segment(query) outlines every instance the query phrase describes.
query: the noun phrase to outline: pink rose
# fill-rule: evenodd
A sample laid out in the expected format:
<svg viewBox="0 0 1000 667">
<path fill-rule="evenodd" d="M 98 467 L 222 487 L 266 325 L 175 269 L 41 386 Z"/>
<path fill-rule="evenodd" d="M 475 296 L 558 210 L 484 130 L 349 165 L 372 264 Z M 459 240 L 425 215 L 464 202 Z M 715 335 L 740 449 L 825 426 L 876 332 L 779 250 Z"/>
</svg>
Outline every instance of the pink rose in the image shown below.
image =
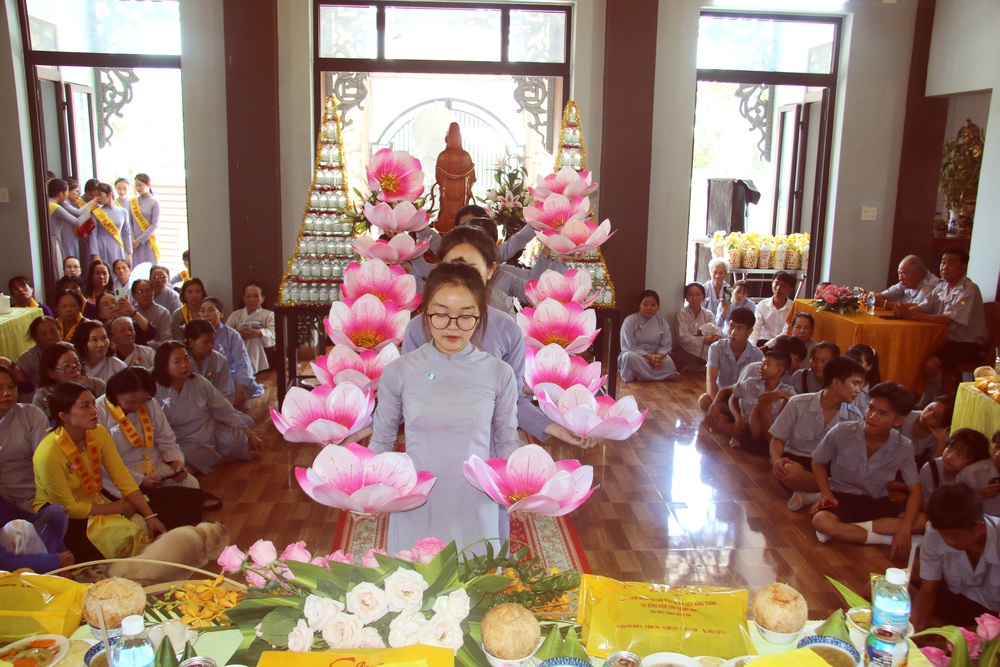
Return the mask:
<svg viewBox="0 0 1000 667">
<path fill-rule="evenodd" d="M 280 559 L 284 561 L 293 561 L 309 563 L 312 555 L 306 550 L 304 541 L 298 541 L 288 545 L 281 554 Z"/>
<path fill-rule="evenodd" d="M 977 634 L 984 640 L 989 641 L 1000 635 L 1000 619 L 990 614 L 984 614 L 976 619 L 977 623 Z"/>
<path fill-rule="evenodd" d="M 428 563 L 447 546 L 445 542 L 433 537 L 427 537 L 417 541 L 413 548 L 413 552 L 416 556 L 418 562 L 424 563 Z"/>
<path fill-rule="evenodd" d="M 247 570 L 245 574 L 247 582 L 251 585 L 259 588 L 263 588 L 267 584 L 267 580 L 259 574 L 251 570 Z"/>
<path fill-rule="evenodd" d="M 277 557 L 276 549 L 272 542 L 265 540 L 258 540 L 249 548 L 248 553 L 251 559 L 256 566 L 260 568 L 268 567 Z"/>
<path fill-rule="evenodd" d="M 833 296 L 829 294 L 826 294 L 822 299 L 828 303 L 832 304 L 836 303 L 837 299 Z"/>
<path fill-rule="evenodd" d="M 950 660 L 950 656 L 941 649 L 933 647 L 922 647 L 920 650 L 924 657 L 935 667 L 948 667 Z"/>
<path fill-rule="evenodd" d="M 969 656 L 970 658 L 974 659 L 978 657 L 981 651 L 981 638 L 976 634 L 971 632 L 964 628 L 959 628 L 966 640 Z"/>
<path fill-rule="evenodd" d="M 240 551 L 236 545 L 229 545 L 223 550 L 218 559 L 217 562 L 225 573 L 234 573 L 240 571 L 247 559 L 247 554 Z"/>
<path fill-rule="evenodd" d="M 372 568 L 379 566 L 375 554 L 379 554 L 385 556 L 389 556 L 385 549 L 371 549 L 362 556 L 361 561 L 361 567 Z"/>
<path fill-rule="evenodd" d="M 329 570 L 329 566 L 328 562 L 325 557 L 318 556 L 309 561 L 312 565 L 325 568 Z"/>
<path fill-rule="evenodd" d="M 353 554 L 345 554 L 342 550 L 338 550 L 326 556 L 327 560 L 346 564 L 353 565 L 354 559 Z"/>
<path fill-rule="evenodd" d="M 401 550 L 393 555 L 393 557 L 402 560 L 409 562 L 416 562 L 417 558 L 416 554 L 412 551 L 408 550 Z"/>
</svg>

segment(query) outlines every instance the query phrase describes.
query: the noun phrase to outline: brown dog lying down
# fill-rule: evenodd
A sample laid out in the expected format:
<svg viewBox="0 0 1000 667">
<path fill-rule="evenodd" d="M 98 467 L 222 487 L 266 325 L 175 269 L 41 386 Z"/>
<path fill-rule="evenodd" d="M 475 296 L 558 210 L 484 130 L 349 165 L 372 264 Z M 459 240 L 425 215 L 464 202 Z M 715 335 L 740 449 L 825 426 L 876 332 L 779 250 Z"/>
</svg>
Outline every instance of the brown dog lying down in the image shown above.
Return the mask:
<svg viewBox="0 0 1000 667">
<path fill-rule="evenodd" d="M 142 553 L 132 558 L 114 563 L 109 567 L 108 577 L 123 577 L 144 585 L 189 579 L 191 574 L 189 569 L 142 561 L 161 561 L 200 568 L 204 568 L 209 562 L 217 559 L 230 540 L 230 534 L 224 525 L 218 522 L 202 522 L 195 526 L 182 526 L 168 531 L 146 547 Z"/>
</svg>

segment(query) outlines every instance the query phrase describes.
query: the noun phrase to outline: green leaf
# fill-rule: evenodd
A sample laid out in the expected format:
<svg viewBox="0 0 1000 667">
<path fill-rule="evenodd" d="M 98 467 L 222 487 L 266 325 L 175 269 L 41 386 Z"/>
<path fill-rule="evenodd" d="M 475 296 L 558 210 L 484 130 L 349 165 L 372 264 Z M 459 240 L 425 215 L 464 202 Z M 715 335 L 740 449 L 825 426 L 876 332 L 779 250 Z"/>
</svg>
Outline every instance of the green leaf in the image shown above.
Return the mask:
<svg viewBox="0 0 1000 667">
<path fill-rule="evenodd" d="M 946 638 L 952 645 L 951 657 L 949 663 L 949 667 L 972 667 L 972 663 L 969 657 L 967 643 L 960 629 L 952 625 L 939 628 L 932 628 L 910 635 L 911 638 L 928 635 L 937 635 Z"/>
<path fill-rule="evenodd" d="M 463 645 L 456 655 L 456 664 L 466 667 L 478 667 L 489 664 L 479 644 L 470 634 L 466 634 Z"/>
<path fill-rule="evenodd" d="M 564 643 L 561 631 L 559 627 L 550 627 L 542 645 L 535 655 L 536 660 L 544 661 L 556 657 L 563 656 L 562 650 Z"/>
<path fill-rule="evenodd" d="M 277 608 L 266 615 L 261 623 L 260 633 L 263 639 L 270 644 L 281 647 L 286 647 L 288 636 L 302 617 L 301 613 L 298 609 L 284 608 Z"/>
<path fill-rule="evenodd" d="M 194 657 L 197 655 L 192 642 L 188 641 L 185 646 L 182 656 L 181 660 L 182 662 Z"/>
<path fill-rule="evenodd" d="M 998 667 L 1000 664 L 1000 636 L 982 644 L 982 648 L 979 660 L 979 667 Z"/>
<path fill-rule="evenodd" d="M 826 575 L 826 578 L 841 594 L 849 608 L 860 607 L 871 607 L 871 603 L 844 585 L 830 577 Z"/>
<path fill-rule="evenodd" d="M 565 640 L 562 647 L 562 656 L 576 658 L 587 661 L 589 658 L 583 645 L 574 627 L 569 627 Z"/>
<path fill-rule="evenodd" d="M 178 667 L 179 663 L 174 652 L 170 639 L 164 636 L 156 652 L 155 663 L 156 667 Z"/>
<path fill-rule="evenodd" d="M 816 635 L 831 637 L 842 640 L 846 642 L 851 643 L 850 635 L 847 627 L 845 614 L 842 609 L 837 609 L 829 618 L 816 628 Z"/>
</svg>

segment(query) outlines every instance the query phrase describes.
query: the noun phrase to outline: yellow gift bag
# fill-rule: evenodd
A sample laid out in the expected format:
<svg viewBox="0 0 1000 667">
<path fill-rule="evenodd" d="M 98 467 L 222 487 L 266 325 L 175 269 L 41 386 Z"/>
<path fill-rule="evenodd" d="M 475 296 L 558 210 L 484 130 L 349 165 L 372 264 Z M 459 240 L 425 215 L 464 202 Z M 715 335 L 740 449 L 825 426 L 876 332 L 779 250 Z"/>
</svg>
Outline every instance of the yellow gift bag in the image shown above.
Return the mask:
<svg viewBox="0 0 1000 667">
<path fill-rule="evenodd" d="M 328 667 L 332 665 L 339 667 L 369 667 L 373 666 L 388 667 L 454 667 L 454 651 L 448 648 L 434 647 L 420 644 L 397 648 L 373 649 L 346 649 L 317 652 L 282 652 L 264 651 L 256 667 Z"/>
<path fill-rule="evenodd" d="M 602 658 L 617 650 L 627 650 L 643 656 L 664 650 L 690 655 L 712 655 L 726 659 L 756 653 L 747 630 L 747 614 L 748 596 L 746 590 L 703 586 L 674 587 L 649 583 L 621 582 L 609 578 L 586 574 L 582 577 L 577 621 L 582 625 L 581 634 L 588 653 Z"/>
<path fill-rule="evenodd" d="M 79 627 L 82 616 L 82 600 L 88 586 L 62 577 L 25 573 L 3 573 L 0 577 L 0 642 L 7 643 L 38 634 L 61 634 L 68 637 Z"/>
</svg>

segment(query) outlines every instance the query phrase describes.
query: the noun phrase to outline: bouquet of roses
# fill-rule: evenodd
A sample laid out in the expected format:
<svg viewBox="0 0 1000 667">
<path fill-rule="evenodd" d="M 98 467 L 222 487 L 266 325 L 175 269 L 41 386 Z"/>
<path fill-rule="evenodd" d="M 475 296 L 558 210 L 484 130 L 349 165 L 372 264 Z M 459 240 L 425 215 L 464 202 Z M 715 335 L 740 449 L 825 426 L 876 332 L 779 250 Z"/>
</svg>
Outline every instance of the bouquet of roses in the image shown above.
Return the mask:
<svg viewBox="0 0 1000 667">
<path fill-rule="evenodd" d="M 460 573 L 472 576 L 460 577 L 459 555 L 455 543 L 446 544 L 432 537 L 419 540 L 413 548 L 390 556 L 383 550 L 369 550 L 356 566 L 352 555 L 338 551 L 325 556 L 312 554 L 301 541 L 288 545 L 280 555 L 271 541 L 259 540 L 244 553 L 232 544 L 223 551 L 218 562 L 226 573 L 243 573 L 251 587 L 241 602 L 227 612 L 229 617 L 244 633 L 241 662 L 255 662 L 264 650 L 310 651 L 331 648 L 381 648 L 419 644 L 446 647 L 456 651 L 458 661 L 465 665 L 481 664 L 485 659 L 469 628 L 471 612 L 489 595 L 508 589 L 513 579 L 497 574 L 497 568 L 487 567 L 472 573 L 464 566 Z"/>
<path fill-rule="evenodd" d="M 940 648 L 932 647 L 924 647 L 920 649 L 925 658 L 936 667 L 967 667 L 973 665 L 984 667 L 994 667 L 1000 663 L 1000 619 L 990 614 L 984 614 L 976 619 L 977 623 L 976 633 L 954 626 L 928 629 L 914 635 L 914 637 L 929 634 L 939 635 L 947 639 L 951 650 L 950 655 Z"/>
<path fill-rule="evenodd" d="M 817 290 L 814 303 L 818 310 L 822 310 L 845 314 L 857 312 L 859 308 L 859 295 L 854 289 L 830 284 Z"/>
</svg>

